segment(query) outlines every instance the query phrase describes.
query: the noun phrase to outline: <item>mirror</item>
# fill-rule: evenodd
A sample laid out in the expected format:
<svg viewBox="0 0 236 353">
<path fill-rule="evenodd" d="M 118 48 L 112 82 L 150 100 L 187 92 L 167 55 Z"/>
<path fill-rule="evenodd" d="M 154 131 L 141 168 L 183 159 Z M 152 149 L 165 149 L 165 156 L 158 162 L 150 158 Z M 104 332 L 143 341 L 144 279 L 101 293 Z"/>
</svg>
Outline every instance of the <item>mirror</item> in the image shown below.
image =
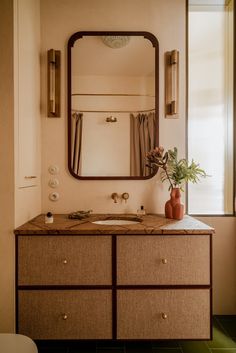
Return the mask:
<svg viewBox="0 0 236 353">
<path fill-rule="evenodd" d="M 159 55 L 158 42 L 155 36 L 148 32 L 125 32 L 77 32 L 70 37 L 68 44 L 68 165 L 70 173 L 76 178 L 81 179 L 145 179 L 150 178 L 156 173 L 148 167 L 145 158 L 147 152 L 158 145 L 159 127 L 158 106 L 159 94 L 158 90 L 159 84 Z"/>
</svg>

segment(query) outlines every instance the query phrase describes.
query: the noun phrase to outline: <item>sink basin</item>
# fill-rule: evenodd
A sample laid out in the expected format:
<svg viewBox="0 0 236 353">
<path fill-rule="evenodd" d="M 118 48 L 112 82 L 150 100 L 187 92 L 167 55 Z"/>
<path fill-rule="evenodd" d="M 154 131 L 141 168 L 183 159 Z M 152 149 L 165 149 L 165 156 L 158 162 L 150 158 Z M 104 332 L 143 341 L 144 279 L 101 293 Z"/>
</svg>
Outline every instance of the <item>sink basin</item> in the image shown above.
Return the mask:
<svg viewBox="0 0 236 353">
<path fill-rule="evenodd" d="M 137 217 L 127 218 L 129 217 L 120 218 L 117 217 L 113 218 L 109 218 L 101 220 L 94 221 L 92 222 L 93 224 L 102 225 L 128 225 L 139 224 L 142 220 Z"/>
</svg>

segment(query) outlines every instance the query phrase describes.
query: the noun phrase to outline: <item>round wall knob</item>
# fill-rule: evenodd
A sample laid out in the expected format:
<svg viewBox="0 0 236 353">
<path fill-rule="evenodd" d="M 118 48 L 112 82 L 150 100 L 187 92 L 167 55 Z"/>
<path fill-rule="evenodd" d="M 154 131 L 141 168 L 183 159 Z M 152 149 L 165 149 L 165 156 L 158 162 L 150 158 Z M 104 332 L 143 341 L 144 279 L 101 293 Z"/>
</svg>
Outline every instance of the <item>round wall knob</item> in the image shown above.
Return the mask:
<svg viewBox="0 0 236 353">
<path fill-rule="evenodd" d="M 62 320 L 67 320 L 68 318 L 69 317 L 65 314 L 63 314 L 62 318 L 64 319 Z"/>
<path fill-rule="evenodd" d="M 168 318 L 167 314 L 166 313 L 162 313 L 162 319 L 164 319 L 164 320 Z"/>
<path fill-rule="evenodd" d="M 59 180 L 55 178 L 51 178 L 49 181 L 49 185 L 51 188 L 55 188 L 58 187 L 59 183 Z"/>
<path fill-rule="evenodd" d="M 52 201 L 58 201 L 59 197 L 59 193 L 57 192 L 53 192 L 49 194 L 49 199 Z"/>
<path fill-rule="evenodd" d="M 63 264 L 67 264 L 68 263 L 67 259 L 64 259 L 63 262 Z"/>
<path fill-rule="evenodd" d="M 59 167 L 56 165 L 50 165 L 48 169 L 49 173 L 52 175 L 57 175 L 59 172 Z"/>
<path fill-rule="evenodd" d="M 167 264 L 167 262 L 168 262 L 166 258 L 163 258 L 162 261 L 163 264 Z"/>
</svg>

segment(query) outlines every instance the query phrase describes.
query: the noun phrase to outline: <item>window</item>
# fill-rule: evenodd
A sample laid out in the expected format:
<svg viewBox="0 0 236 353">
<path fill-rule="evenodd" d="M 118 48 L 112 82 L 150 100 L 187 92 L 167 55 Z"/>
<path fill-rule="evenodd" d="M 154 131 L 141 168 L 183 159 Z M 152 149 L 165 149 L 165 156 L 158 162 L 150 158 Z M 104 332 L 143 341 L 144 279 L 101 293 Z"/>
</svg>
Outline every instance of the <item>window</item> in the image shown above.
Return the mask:
<svg viewBox="0 0 236 353">
<path fill-rule="evenodd" d="M 199 184 L 189 184 L 188 191 L 188 213 L 193 214 L 233 214 L 233 105 L 233 0 L 229 1 L 224 5 L 214 5 L 215 1 L 208 1 L 213 5 L 203 6 L 193 4 L 197 1 L 190 0 L 189 13 L 189 86 L 188 135 L 188 159 L 197 161 L 210 177 L 203 179 Z"/>
</svg>

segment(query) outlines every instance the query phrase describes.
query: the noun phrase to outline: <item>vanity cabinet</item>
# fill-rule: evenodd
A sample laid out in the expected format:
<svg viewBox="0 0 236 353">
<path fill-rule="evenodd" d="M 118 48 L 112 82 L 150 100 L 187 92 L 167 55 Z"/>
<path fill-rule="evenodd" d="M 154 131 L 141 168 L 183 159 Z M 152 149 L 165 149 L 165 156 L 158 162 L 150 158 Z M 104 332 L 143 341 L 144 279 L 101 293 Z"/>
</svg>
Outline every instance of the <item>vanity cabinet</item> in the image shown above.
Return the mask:
<svg viewBox="0 0 236 353">
<path fill-rule="evenodd" d="M 117 231 L 112 227 L 93 225 L 89 222 L 86 227 L 77 221 L 79 228 L 72 227 L 63 234 L 62 229 L 55 230 L 55 225 L 42 226 L 37 233 L 35 225 L 16 229 L 17 279 L 16 289 L 17 307 L 17 332 L 38 340 L 53 339 L 66 339 L 145 340 L 174 339 L 211 339 L 211 310 L 212 306 L 211 291 L 211 242 L 213 230 L 209 227 L 199 231 L 195 228 L 188 231 L 182 229 L 175 232 L 168 227 L 164 230 L 150 232 L 150 228 L 143 228 L 143 233 L 138 233 L 141 229 L 128 230 L 124 227 L 118 227 Z"/>
</svg>

